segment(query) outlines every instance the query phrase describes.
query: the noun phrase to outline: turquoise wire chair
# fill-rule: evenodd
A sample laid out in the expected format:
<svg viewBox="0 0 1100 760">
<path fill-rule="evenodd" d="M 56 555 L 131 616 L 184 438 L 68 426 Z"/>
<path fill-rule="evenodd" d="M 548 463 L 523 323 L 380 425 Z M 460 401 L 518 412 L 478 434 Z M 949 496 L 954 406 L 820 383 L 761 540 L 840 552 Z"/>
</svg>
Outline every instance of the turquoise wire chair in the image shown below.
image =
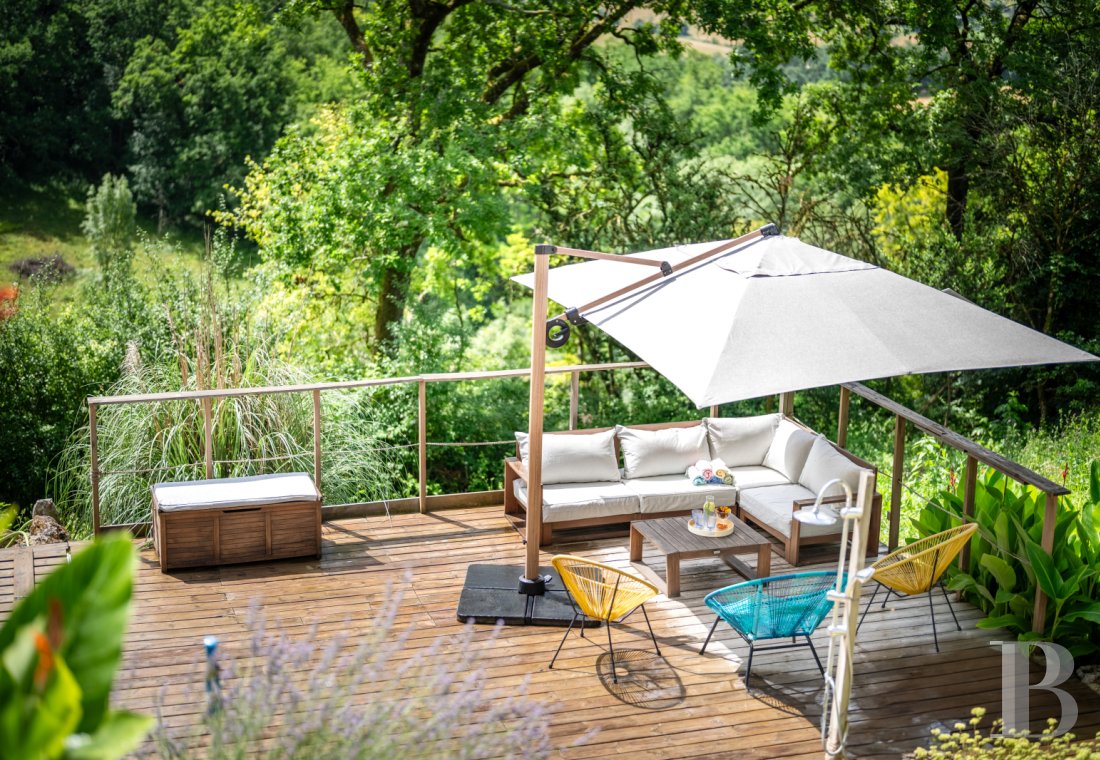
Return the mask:
<svg viewBox="0 0 1100 760">
<path fill-rule="evenodd" d="M 827 592 L 835 587 L 837 575 L 833 572 L 817 571 L 764 578 L 737 584 L 713 592 L 705 597 L 704 603 L 718 614 L 700 651 L 703 655 L 719 622 L 723 620 L 746 641 L 750 649 L 745 675 L 747 689 L 754 655 L 756 651 L 809 647 L 820 670 L 825 673 L 810 636 L 830 611 L 833 603 L 825 597 Z M 790 637 L 792 641 L 788 644 L 759 647 L 757 642 Z"/>
</svg>

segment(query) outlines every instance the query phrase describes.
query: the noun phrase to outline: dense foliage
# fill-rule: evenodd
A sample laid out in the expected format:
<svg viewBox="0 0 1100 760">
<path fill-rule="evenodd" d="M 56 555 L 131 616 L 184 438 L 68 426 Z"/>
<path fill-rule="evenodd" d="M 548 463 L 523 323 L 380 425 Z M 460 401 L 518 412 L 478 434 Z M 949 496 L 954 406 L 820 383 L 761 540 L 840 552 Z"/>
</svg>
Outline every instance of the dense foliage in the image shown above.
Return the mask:
<svg viewBox="0 0 1100 760">
<path fill-rule="evenodd" d="M 521 366 L 527 363 L 529 300 L 508 278 L 528 268 L 533 241 L 616 251 L 733 235 L 772 220 L 788 233 L 943 287 L 1085 348 L 1098 347 L 1097 173 L 1098 35 L 1084 7 L 1072 2 L 917 6 L 880 0 L 849 6 L 769 0 L 710 3 L 346 3 L 300 0 L 273 8 L 245 0 L 178 0 L 156 3 L 22 1 L 0 41 L 0 65 L 13 94 L 0 121 L 0 166 L 25 183 L 77 178 L 91 182 L 83 229 L 97 266 L 80 272 L 68 306 L 26 284 L 14 315 L 0 322 L 4 398 L 0 398 L 0 429 L 19 458 L 0 461 L 0 495 L 25 507 L 48 491 L 86 513 L 80 446 L 57 460 L 71 432 L 85 421 L 81 398 L 113 388 L 186 388 L 191 378 L 169 370 L 202 321 L 206 290 L 159 258 L 142 261 L 143 229 L 214 213 L 226 225 L 207 257 L 244 360 L 258 350 L 255 376 L 337 379 Z M 1065 439 L 1087 460 L 1100 385 L 1095 368 L 1074 367 L 910 377 L 881 384 L 884 391 L 1002 451 L 1032 452 L 1029 464 L 1058 469 Z M 429 491 L 496 488 L 512 431 L 525 425 L 526 393 L 522 380 L 430 386 L 430 442 L 490 442 L 485 446 L 429 449 Z M 356 492 L 403 496 L 415 492 L 415 388 L 399 385 L 330 398 L 324 430 L 360 425 L 390 463 L 386 486 Z M 695 416 L 678 391 L 648 371 L 582 375 L 580 424 Z M 166 418 L 138 414 L 118 431 L 158 425 L 180 433 L 171 445 L 118 449 L 117 469 L 195 468 L 196 409 L 185 404 Z M 961 464 L 931 445 L 911 445 L 905 509 L 920 509 L 919 496 L 942 488 Z M 242 416 L 297 431 L 278 454 L 299 463 L 310 432 L 286 414 L 219 406 L 220 433 Z M 582 329 L 553 362 L 600 362 L 634 358 L 598 331 Z M 885 470 L 891 421 L 853 413 L 852 447 Z M 254 461 L 271 455 L 271 430 L 218 441 L 219 458 Z M 824 431 L 835 426 L 835 392 L 806 391 L 798 413 Z M 550 389 L 548 425 L 564 425 L 567 387 L 560 379 Z M 1034 425 L 1065 423 L 1066 435 L 1028 448 Z M 123 368 L 128 346 L 145 374 L 140 383 Z M 725 414 L 768 409 L 771 399 L 723 408 Z M 123 503 L 138 504 L 138 478 Z"/>
<path fill-rule="evenodd" d="M 1092 463 L 1089 489 L 1077 497 L 1078 507 L 1061 498 L 1055 528 L 1052 554 L 1047 554 L 1040 546 L 1045 510 L 1045 496 L 1034 489 L 1017 487 L 997 472 L 975 483 L 975 519 L 980 529 L 971 541 L 970 569 L 953 571 L 948 586 L 961 592 L 988 615 L 978 626 L 1012 631 L 1022 640 L 1038 639 L 1059 642 L 1076 658 L 1093 657 L 1100 649 L 1100 533 L 1097 528 L 1100 511 L 1100 460 Z M 966 483 L 959 482 L 958 492 L 944 491 L 924 509 L 914 523 L 920 536 L 932 535 L 960 523 L 962 516 L 962 495 Z M 1032 632 L 1036 590 L 1042 590 L 1051 602 L 1043 632 Z"/>
</svg>

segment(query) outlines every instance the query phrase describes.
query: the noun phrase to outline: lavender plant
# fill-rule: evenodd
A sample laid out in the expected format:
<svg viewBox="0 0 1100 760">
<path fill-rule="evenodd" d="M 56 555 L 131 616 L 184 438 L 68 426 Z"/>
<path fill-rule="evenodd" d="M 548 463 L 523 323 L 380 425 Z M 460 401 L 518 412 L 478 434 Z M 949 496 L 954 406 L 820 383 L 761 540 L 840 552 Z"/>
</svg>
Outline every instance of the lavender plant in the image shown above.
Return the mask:
<svg viewBox="0 0 1100 760">
<path fill-rule="evenodd" d="M 261 758 L 284 760 L 322 757 L 344 759 L 436 758 L 547 757 L 550 750 L 547 708 L 526 696 L 525 687 L 504 693 L 486 688 L 472 626 L 454 636 L 437 638 L 428 649 L 411 652 L 408 645 L 412 627 L 399 628 L 395 619 L 402 595 L 391 594 L 366 636 L 337 635 L 324 640 L 315 627 L 304 638 L 294 639 L 283 630 L 268 626 L 259 607 L 254 605 L 247 624 L 252 634 L 242 653 L 227 652 L 217 657 L 218 684 L 209 689 L 195 685 L 189 699 L 206 705 L 200 733 L 168 729 L 159 712 L 154 746 L 147 749 L 166 760 Z"/>
</svg>

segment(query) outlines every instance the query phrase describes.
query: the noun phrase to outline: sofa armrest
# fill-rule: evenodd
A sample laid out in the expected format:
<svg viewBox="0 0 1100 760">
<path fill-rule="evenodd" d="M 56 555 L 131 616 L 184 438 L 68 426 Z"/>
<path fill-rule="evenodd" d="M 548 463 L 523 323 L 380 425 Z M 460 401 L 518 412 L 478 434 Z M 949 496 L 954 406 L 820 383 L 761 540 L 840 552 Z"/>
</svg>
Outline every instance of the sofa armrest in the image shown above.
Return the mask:
<svg viewBox="0 0 1100 760">
<path fill-rule="evenodd" d="M 804 499 L 794 500 L 792 504 L 792 512 L 796 512 L 805 507 L 811 506 L 816 502 L 816 498 L 811 499 Z M 845 503 L 847 497 L 844 495 L 825 497 L 821 503 L 824 504 L 841 504 Z"/>
<path fill-rule="evenodd" d="M 509 457 L 505 459 L 504 484 L 504 508 L 505 514 L 515 514 L 521 512 L 522 506 L 515 494 L 514 484 L 517 479 L 526 483 L 527 475 L 526 468 L 517 457 Z"/>
</svg>

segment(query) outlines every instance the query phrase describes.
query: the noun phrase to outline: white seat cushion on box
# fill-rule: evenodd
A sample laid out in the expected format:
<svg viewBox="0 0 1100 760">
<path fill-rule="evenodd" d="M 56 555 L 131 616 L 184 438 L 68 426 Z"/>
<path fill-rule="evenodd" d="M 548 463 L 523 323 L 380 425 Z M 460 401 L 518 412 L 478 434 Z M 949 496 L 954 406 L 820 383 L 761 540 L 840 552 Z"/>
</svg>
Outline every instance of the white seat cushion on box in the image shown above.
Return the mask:
<svg viewBox="0 0 1100 760">
<path fill-rule="evenodd" d="M 834 479 L 839 479 L 851 489 L 853 502 L 858 491 L 860 474 L 865 470 L 836 450 L 830 442 L 822 436 L 818 436 L 814 441 L 798 482 L 814 493 L 819 494 L 826 483 Z M 832 484 L 824 496 L 845 496 L 843 487 L 838 484 Z"/>
<path fill-rule="evenodd" d="M 620 479 L 619 470 L 614 447 L 614 429 L 592 434 L 543 434 L 542 479 L 543 484 L 594 482 L 614 482 Z M 517 432 L 516 436 L 520 449 L 521 458 L 525 467 L 528 459 L 529 444 L 527 433 Z"/>
<path fill-rule="evenodd" d="M 748 417 L 721 418 L 709 417 L 704 420 L 711 452 L 711 459 L 722 459 L 729 467 L 752 466 L 761 465 L 772 443 L 781 415 L 777 414 L 770 414 Z"/>
<path fill-rule="evenodd" d="M 773 441 L 763 461 L 763 466 L 770 468 L 785 476 L 789 483 L 797 483 L 815 438 L 815 436 L 786 419 L 782 419 L 778 424 Z"/>
<path fill-rule="evenodd" d="M 817 495 L 800 484 L 783 485 L 740 490 L 739 501 L 742 511 L 747 512 L 758 521 L 773 528 L 785 536 L 790 536 L 790 525 L 793 515 L 793 502 L 797 500 L 814 499 Z M 800 536 L 811 536 L 839 534 L 842 526 L 839 520 L 831 526 L 818 526 L 803 524 L 800 528 Z M 826 506 L 822 508 L 835 514 L 831 507 Z"/>
<path fill-rule="evenodd" d="M 736 487 L 743 489 L 777 485 L 785 485 L 791 483 L 786 477 L 776 471 L 764 466 L 744 466 L 740 467 L 731 467 L 729 471 L 734 478 Z"/>
<path fill-rule="evenodd" d="M 623 456 L 625 478 L 629 479 L 661 475 L 677 474 L 683 476 L 688 468 L 701 459 L 710 459 L 705 427 L 700 424 L 690 427 L 647 430 L 618 426 L 617 432 Z"/>
<path fill-rule="evenodd" d="M 154 484 L 152 488 L 159 510 L 163 512 L 169 512 L 242 507 L 302 501 L 316 501 L 321 497 L 308 473 L 281 473 L 254 476 Z"/>
<path fill-rule="evenodd" d="M 722 485 L 694 486 L 684 475 L 659 475 L 625 480 L 623 484 L 640 498 L 640 512 L 644 514 L 697 509 L 702 508 L 707 495 L 713 496 L 717 506 L 734 506 L 737 498 L 737 487 Z"/>
<path fill-rule="evenodd" d="M 637 514 L 639 510 L 639 497 L 620 483 L 588 483 L 566 483 L 543 486 L 543 521 L 549 523 L 569 520 Z M 517 479 L 514 483 L 514 493 L 518 500 L 526 507 L 528 503 L 526 482 Z"/>
</svg>

